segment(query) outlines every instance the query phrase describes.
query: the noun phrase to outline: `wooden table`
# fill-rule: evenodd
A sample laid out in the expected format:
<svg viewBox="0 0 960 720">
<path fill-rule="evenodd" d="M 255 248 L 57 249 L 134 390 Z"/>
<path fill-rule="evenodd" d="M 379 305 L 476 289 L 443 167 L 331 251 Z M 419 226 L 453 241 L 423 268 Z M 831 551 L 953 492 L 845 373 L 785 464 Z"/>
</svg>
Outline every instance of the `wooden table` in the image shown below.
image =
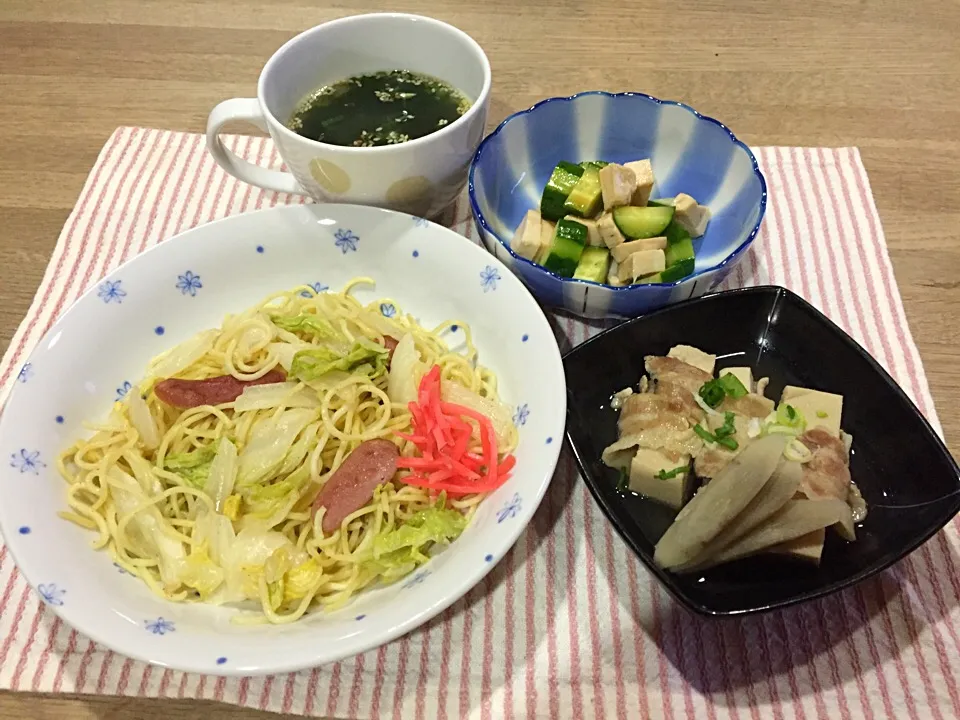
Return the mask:
<svg viewBox="0 0 960 720">
<path fill-rule="evenodd" d="M 810 0 L 804 4 L 748 0 L 702 0 L 698 2 L 584 3 L 567 0 L 493 0 L 472 4 L 451 0 L 310 3 L 293 0 L 1 0 L 0 17 L 0 346 L 5 348 L 36 290 L 59 232 L 103 143 L 118 124 L 201 131 L 209 109 L 222 98 L 253 95 L 260 67 L 275 48 L 301 29 L 344 14 L 385 9 L 431 14 L 471 33 L 487 51 L 495 74 L 490 125 L 544 97 L 591 89 L 638 90 L 688 103 L 726 122 L 749 144 L 860 146 L 871 180 L 913 333 L 918 343 L 951 448 L 960 449 L 960 418 L 950 411 L 960 398 L 960 122 L 960 5 L 949 0 Z M 84 699 L 0 693 L 0 718 L 250 719 L 275 716 L 206 703 L 102 698 Z"/>
</svg>

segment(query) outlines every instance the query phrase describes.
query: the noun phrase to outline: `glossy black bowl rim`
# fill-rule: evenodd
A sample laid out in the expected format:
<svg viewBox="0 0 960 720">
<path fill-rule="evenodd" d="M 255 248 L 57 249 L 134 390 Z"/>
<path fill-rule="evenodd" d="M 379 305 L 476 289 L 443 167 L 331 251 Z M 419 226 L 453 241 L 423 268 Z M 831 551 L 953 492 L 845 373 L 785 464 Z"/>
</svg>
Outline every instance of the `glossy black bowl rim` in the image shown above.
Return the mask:
<svg viewBox="0 0 960 720">
<path fill-rule="evenodd" d="M 945 511 L 943 519 L 904 547 L 894 556 L 878 565 L 863 570 L 837 584 L 814 589 L 783 601 L 750 608 L 730 610 L 717 610 L 697 603 L 675 588 L 669 574 L 647 558 L 629 533 L 625 532 L 614 518 L 613 510 L 587 470 L 588 460 L 581 456 L 570 428 L 573 409 L 572 398 L 568 397 L 566 437 L 581 476 L 607 520 L 636 556 L 680 604 L 700 615 L 711 617 L 740 617 L 783 609 L 824 597 L 857 584 L 868 578 L 886 570 L 915 551 L 943 529 L 960 512 L 960 491 L 943 498 Z M 680 302 L 651 312 L 607 329 L 563 354 L 563 363 L 609 334 L 614 334 L 654 316 L 670 313 L 675 309 L 696 304 L 707 304 L 727 296 L 738 295 L 774 296 L 777 303 L 788 297 L 813 313 L 819 322 L 833 326 L 846 344 L 863 358 L 909 406 L 950 466 L 960 489 L 960 468 L 943 441 L 914 402 L 887 371 L 854 339 L 828 317 L 799 295 L 782 286 L 769 285 L 727 290 Z"/>
</svg>

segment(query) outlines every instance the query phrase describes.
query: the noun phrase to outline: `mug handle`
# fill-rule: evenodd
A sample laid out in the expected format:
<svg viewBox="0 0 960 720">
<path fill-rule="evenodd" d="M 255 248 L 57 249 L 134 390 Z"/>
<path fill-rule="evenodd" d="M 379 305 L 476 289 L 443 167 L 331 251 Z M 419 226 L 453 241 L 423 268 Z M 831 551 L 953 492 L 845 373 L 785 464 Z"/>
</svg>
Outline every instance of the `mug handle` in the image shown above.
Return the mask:
<svg viewBox="0 0 960 720">
<path fill-rule="evenodd" d="M 291 173 L 264 168 L 249 162 L 226 148 L 220 137 L 220 128 L 229 121 L 238 120 L 247 121 L 262 129 L 266 129 L 264 117 L 256 98 L 234 98 L 219 103 L 211 112 L 208 118 L 206 133 L 206 142 L 208 150 L 219 165 L 226 171 L 241 181 L 267 189 L 287 193 L 303 195 L 307 194 Z"/>
</svg>

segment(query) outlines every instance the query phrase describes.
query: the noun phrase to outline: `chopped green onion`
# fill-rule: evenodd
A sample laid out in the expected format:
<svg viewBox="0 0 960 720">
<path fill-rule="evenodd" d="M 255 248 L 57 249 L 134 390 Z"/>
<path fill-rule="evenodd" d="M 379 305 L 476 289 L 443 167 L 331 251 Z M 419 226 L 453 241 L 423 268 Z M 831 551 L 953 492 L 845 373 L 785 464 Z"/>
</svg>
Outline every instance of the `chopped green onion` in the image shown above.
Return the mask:
<svg viewBox="0 0 960 720">
<path fill-rule="evenodd" d="M 737 441 L 731 437 L 717 438 L 717 443 L 727 448 L 732 451 L 738 450 L 739 445 Z"/>
<path fill-rule="evenodd" d="M 733 398 L 743 397 L 748 391 L 740 381 L 733 375 L 728 373 L 717 379 L 713 379 L 703 384 L 699 390 L 699 395 L 708 406 L 712 408 L 718 407 L 723 401 L 726 396 Z"/>
<path fill-rule="evenodd" d="M 802 432 L 806 425 L 806 421 L 802 414 L 789 404 L 781 403 L 777 410 L 776 422 L 780 425 L 800 430 Z"/>
<path fill-rule="evenodd" d="M 689 465 L 682 465 L 684 466 L 679 466 L 669 471 L 662 469 L 657 473 L 656 477 L 661 480 L 671 479 L 679 475 L 684 474 L 689 470 Z"/>
<path fill-rule="evenodd" d="M 730 450 L 737 450 L 739 446 L 738 442 L 727 434 L 720 435 L 726 429 L 727 423 L 725 422 L 724 426 L 719 429 L 716 435 L 709 432 L 703 428 L 698 424 L 693 427 L 694 432 L 702 439 L 707 442 L 718 444 Z M 728 417 L 728 421 L 732 423 L 732 419 Z M 732 416 L 732 413 L 727 413 L 728 416 Z"/>
<path fill-rule="evenodd" d="M 735 433 L 734 417 L 735 419 L 734 412 L 725 412 L 725 421 L 723 425 L 715 431 L 715 437 L 719 439 L 731 436 Z"/>
<path fill-rule="evenodd" d="M 745 396 L 748 392 L 746 388 L 738 378 L 732 374 L 728 373 L 721 376 L 716 382 L 722 387 L 726 394 L 732 398 L 737 398 Z"/>
<path fill-rule="evenodd" d="M 629 486 L 629 473 L 625 469 L 621 469 L 616 486 L 616 489 L 621 492 L 623 492 L 627 490 Z"/>
<path fill-rule="evenodd" d="M 828 413 L 822 410 L 817 410 L 816 414 L 818 418 L 824 418 L 828 417 Z"/>
<path fill-rule="evenodd" d="M 699 390 L 699 395 L 710 408 L 715 408 L 721 404 L 725 396 L 725 392 L 722 386 L 715 380 L 711 380 L 703 384 Z"/>
<path fill-rule="evenodd" d="M 706 430 L 700 425 L 696 424 L 693 428 L 694 432 L 702 439 L 709 442 L 716 442 L 716 437 L 712 434 Z"/>
</svg>

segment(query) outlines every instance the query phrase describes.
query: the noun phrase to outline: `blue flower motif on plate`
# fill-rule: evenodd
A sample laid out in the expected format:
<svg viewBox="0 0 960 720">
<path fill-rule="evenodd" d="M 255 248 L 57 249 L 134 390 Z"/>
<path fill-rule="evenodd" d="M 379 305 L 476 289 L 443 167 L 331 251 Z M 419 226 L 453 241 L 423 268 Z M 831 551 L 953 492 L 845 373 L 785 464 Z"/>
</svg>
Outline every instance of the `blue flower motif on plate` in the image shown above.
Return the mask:
<svg viewBox="0 0 960 720">
<path fill-rule="evenodd" d="M 313 283 L 307 283 L 313 291 L 312 294 L 310 291 L 306 290 L 301 291 L 301 296 L 308 298 L 312 297 L 328 290 L 329 286 L 319 282 L 315 282 Z"/>
<path fill-rule="evenodd" d="M 429 570 L 422 570 L 406 581 L 402 587 L 405 589 L 409 589 L 420 584 L 431 574 Z"/>
<path fill-rule="evenodd" d="M 48 584 L 41 584 L 37 586 L 37 591 L 46 603 L 55 606 L 61 606 L 64 604 L 63 597 L 66 593 L 65 589 L 59 588 L 53 583 Z"/>
<path fill-rule="evenodd" d="M 501 509 L 497 513 L 497 520 L 498 524 L 509 518 L 515 517 L 520 512 L 522 505 L 522 501 L 519 493 L 515 493 L 512 498 L 506 501 Z"/>
<path fill-rule="evenodd" d="M 40 459 L 40 451 L 29 451 L 22 447 L 19 452 L 11 454 L 10 466 L 19 470 L 21 474 L 29 472 L 35 475 L 39 475 L 39 469 L 47 466 Z"/>
<path fill-rule="evenodd" d="M 498 281 L 501 280 L 501 276 L 496 268 L 488 264 L 480 273 L 481 286 L 484 292 L 488 292 L 492 290 L 496 290 Z"/>
<path fill-rule="evenodd" d="M 153 634 L 162 636 L 170 632 L 175 632 L 175 625 L 173 621 L 164 619 L 162 616 L 156 619 L 144 622 L 145 629 Z"/>
<path fill-rule="evenodd" d="M 180 290 L 183 295 L 189 295 L 195 297 L 198 290 L 203 287 L 200 277 L 188 269 L 183 275 L 179 275 L 176 288 Z"/>
<path fill-rule="evenodd" d="M 114 561 L 113 565 L 118 571 L 120 574 L 125 575 L 132 575 L 131 573 L 124 568 L 119 564 L 115 562 Z"/>
<path fill-rule="evenodd" d="M 102 283 L 98 289 L 98 296 L 104 303 L 109 304 L 113 302 L 119 304 L 123 302 L 123 298 L 127 296 L 127 292 L 121 288 L 122 280 L 110 281 L 109 280 Z"/>
<path fill-rule="evenodd" d="M 118 402 L 123 399 L 131 389 L 132 385 L 129 381 L 125 381 L 121 386 L 116 389 L 116 398 Z"/>
<path fill-rule="evenodd" d="M 411 219 L 412 219 L 415 227 L 425 227 L 429 225 L 429 221 L 425 218 L 415 215 L 411 215 Z"/>
<path fill-rule="evenodd" d="M 518 428 L 524 426 L 530 416 L 530 410 L 528 404 L 519 405 L 513 417 L 513 422 Z"/>
<path fill-rule="evenodd" d="M 21 383 L 26 383 L 32 376 L 34 372 L 31 363 L 27 362 L 21 368 L 17 376 L 17 380 Z"/>
<path fill-rule="evenodd" d="M 349 229 L 339 228 L 334 235 L 335 239 L 335 244 L 341 251 L 344 255 L 348 252 L 357 250 L 358 243 L 360 238 Z"/>
<path fill-rule="evenodd" d="M 381 303 L 379 308 L 382 315 L 388 318 L 393 318 L 396 314 L 396 307 L 391 303 Z"/>
</svg>

